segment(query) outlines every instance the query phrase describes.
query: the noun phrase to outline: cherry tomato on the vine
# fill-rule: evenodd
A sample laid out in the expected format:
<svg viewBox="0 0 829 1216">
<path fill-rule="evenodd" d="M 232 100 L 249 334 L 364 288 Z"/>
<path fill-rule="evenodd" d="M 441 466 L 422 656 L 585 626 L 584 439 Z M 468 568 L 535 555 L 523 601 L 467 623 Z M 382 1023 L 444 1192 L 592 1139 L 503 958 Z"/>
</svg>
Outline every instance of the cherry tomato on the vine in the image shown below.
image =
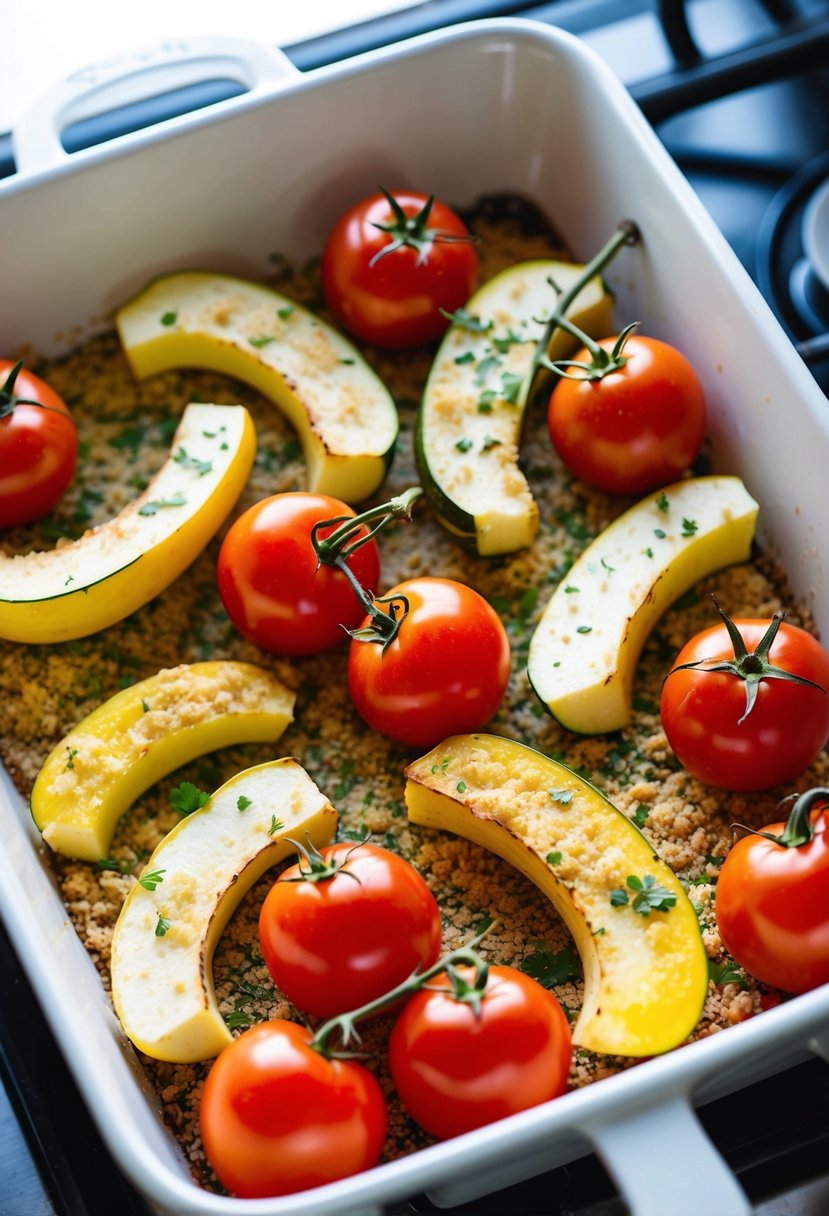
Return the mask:
<svg viewBox="0 0 829 1216">
<path fill-rule="evenodd" d="M 264 959 L 279 989 L 304 1013 L 325 1019 L 357 1008 L 385 994 L 408 977 L 416 968 L 425 969 L 438 959 L 441 943 L 441 920 L 439 907 L 420 873 L 402 857 L 370 843 L 357 844 L 342 842 L 309 852 L 308 857 L 282 873 L 267 895 L 260 912 L 259 933 Z"/>
<path fill-rule="evenodd" d="M 337 1180 L 372 1167 L 379 1159 L 387 1124 L 385 1101 L 377 1081 L 367 1069 L 350 1059 L 329 1058 L 312 1047 L 312 1032 L 302 1026 L 283 1020 L 271 1020 L 245 1031 L 221 1052 L 207 1076 L 200 1109 L 200 1129 L 207 1159 L 224 1187 L 241 1198 L 269 1197 L 296 1192 Z"/>
<path fill-rule="evenodd" d="M 803 809 L 812 827 L 794 838 L 802 843 L 792 843 L 791 821 L 771 824 L 738 840 L 729 851 L 718 877 L 715 908 L 718 927 L 723 944 L 735 960 L 757 979 L 789 993 L 802 993 L 829 982 L 829 789 L 811 790 Z M 781 840 L 770 840 L 766 833 Z"/>
<path fill-rule="evenodd" d="M 444 333 L 449 323 L 440 310 L 452 313 L 465 304 L 478 284 L 478 258 L 469 233 L 461 219 L 445 204 L 417 191 L 399 190 L 388 193 L 381 191 L 359 202 L 340 217 L 327 239 L 322 258 L 323 287 L 328 304 L 342 325 L 356 337 L 386 348 L 406 348 L 433 341 Z"/>
<path fill-rule="evenodd" d="M 238 632 L 266 650 L 285 655 L 307 655 L 321 652 L 345 640 L 345 630 L 357 624 L 364 613 L 344 573 L 332 566 L 320 565 L 311 541 L 311 530 L 319 521 L 356 516 L 351 506 L 327 495 L 297 492 L 274 495 L 253 505 L 234 522 L 222 543 L 217 564 L 218 587 L 225 608 Z M 378 583 L 380 567 L 378 548 L 372 538 L 348 557 L 348 565 L 362 585 L 373 589 Z M 322 538 L 334 529 L 322 529 Z"/>
<path fill-rule="evenodd" d="M 453 995 L 445 975 L 438 978 L 408 1000 L 396 1021 L 389 1040 L 389 1062 L 393 1081 L 403 1104 L 421 1128 L 444 1140 L 559 1096 L 566 1090 L 571 1056 L 571 1037 L 567 1019 L 556 998 L 533 979 L 512 967 L 491 966 L 479 1008 Z M 458 968 L 462 975 L 472 975 L 472 968 Z"/>
<path fill-rule="evenodd" d="M 697 634 L 684 646 L 663 686 L 660 709 L 662 722 L 669 744 L 684 767 L 706 784 L 736 791 L 759 790 L 794 781 L 816 758 L 829 738 L 829 655 L 814 637 L 801 628 L 784 623 L 780 616 L 770 619 L 740 619 L 719 624 Z M 741 642 L 729 631 L 732 625 Z M 786 674 L 802 678 L 793 682 Z"/>
<path fill-rule="evenodd" d="M 354 705 L 367 723 L 382 734 L 409 747 L 427 748 L 449 735 L 477 730 L 490 720 L 503 698 L 510 672 L 510 645 L 504 626 L 494 609 L 472 588 L 451 579 L 423 577 L 405 581 L 383 595 L 385 601 L 408 602 L 408 610 L 394 639 L 386 646 L 354 639 L 350 645 L 348 664 L 348 687 Z"/>
<path fill-rule="evenodd" d="M 583 481 L 610 493 L 641 494 L 673 481 L 689 468 L 698 454 L 705 436 L 706 414 L 703 389 L 694 368 L 676 348 L 650 337 L 632 334 L 625 339 L 620 355 L 623 365 L 593 380 L 570 367 L 563 370 L 580 377 L 559 379 L 551 395 L 548 410 L 548 427 L 552 443 L 565 465 Z M 596 345 L 610 355 L 618 339 L 606 338 Z M 572 357 L 575 362 L 590 364 L 591 354 L 584 348 Z"/>
<path fill-rule="evenodd" d="M 63 496 L 74 474 L 78 445 L 76 427 L 64 402 L 44 381 L 21 366 L 14 376 L 16 364 L 0 359 L 0 527 L 5 528 L 35 521 L 48 513 Z"/>
</svg>

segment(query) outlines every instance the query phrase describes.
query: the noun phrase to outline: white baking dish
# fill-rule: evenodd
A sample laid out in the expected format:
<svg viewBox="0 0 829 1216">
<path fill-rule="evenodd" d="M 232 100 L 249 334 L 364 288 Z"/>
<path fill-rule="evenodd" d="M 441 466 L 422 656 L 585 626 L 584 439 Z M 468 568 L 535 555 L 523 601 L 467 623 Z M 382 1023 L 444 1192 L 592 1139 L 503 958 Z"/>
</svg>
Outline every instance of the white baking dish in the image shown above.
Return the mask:
<svg viewBox="0 0 829 1216">
<path fill-rule="evenodd" d="M 198 266 L 264 277 L 270 250 L 282 249 L 298 258 L 317 252 L 343 204 L 383 183 L 427 187 L 461 205 L 485 193 L 514 192 L 532 198 L 555 220 L 575 256 L 589 256 L 623 216 L 635 217 L 645 238 L 640 248 L 625 250 L 609 273 L 622 316 L 641 318 L 649 332 L 681 344 L 706 381 L 716 468 L 739 473 L 762 504 L 760 542 L 784 561 L 794 593 L 810 607 L 824 637 L 829 635 L 829 547 L 824 490 L 829 444 L 828 404 L 736 259 L 620 84 L 595 56 L 570 35 L 522 21 L 487 21 L 445 31 L 300 77 L 278 53 L 233 43 L 176 45 L 83 73 L 40 101 L 14 135 L 20 174 L 0 184 L 3 348 L 58 353 L 107 323 L 111 310 L 162 270 Z M 812 1052 L 829 1058 L 829 987 L 804 995 L 745 1024 L 493 1126 L 320 1190 L 271 1201 L 237 1201 L 202 1192 L 193 1184 L 180 1151 L 162 1124 L 136 1061 L 41 861 L 40 842 L 21 799 L 5 778 L 0 786 L 0 832 L 7 848 L 0 911 L 66 1057 L 105 1140 L 125 1172 L 159 1212 L 204 1214 L 379 1213 L 383 1204 L 425 1190 L 441 1206 L 463 1202 L 596 1149 L 636 1216 L 695 1215 L 701 1199 L 715 1216 L 748 1212 L 745 1196 L 698 1124 L 692 1108 L 788 1066 Z M 250 90 L 245 96 L 68 158 L 57 135 L 72 120 L 185 80 L 219 75 L 241 80 Z"/>
</svg>

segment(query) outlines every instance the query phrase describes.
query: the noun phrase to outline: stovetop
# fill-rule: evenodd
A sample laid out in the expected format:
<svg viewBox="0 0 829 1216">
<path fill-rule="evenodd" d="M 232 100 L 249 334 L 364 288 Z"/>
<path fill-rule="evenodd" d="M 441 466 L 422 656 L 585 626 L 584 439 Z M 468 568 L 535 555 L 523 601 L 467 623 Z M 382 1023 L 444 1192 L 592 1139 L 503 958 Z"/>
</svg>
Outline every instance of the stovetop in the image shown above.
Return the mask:
<svg viewBox="0 0 829 1216">
<path fill-rule="evenodd" d="M 814 190 L 829 177 L 829 0 L 570 0 L 535 5 L 478 0 L 432 0 L 414 8 L 284 50 L 300 69 L 309 69 L 431 29 L 479 17 L 520 16 L 550 22 L 584 38 L 608 62 L 631 91 L 799 349 L 824 392 L 829 393 L 829 292 L 806 263 L 802 235 L 803 211 Z M 6 936 L 0 931 L 0 1216 L 149 1216 L 146 1204 L 123 1179 L 100 1142 Z M 816 1058 L 700 1110 L 701 1120 L 742 1183 L 760 1216 L 824 1216 L 829 1210 L 829 1071 Z M 590 1156 L 519 1186 L 454 1210 L 460 1216 L 491 1216 L 511 1211 L 529 1216 L 622 1216 L 625 1209 L 597 1158 Z M 202 87 L 135 114 L 124 114 L 75 133 L 78 147 L 222 98 Z M 421 1195 L 388 1212 L 388 1216 L 438 1211 Z M 0 177 L 15 172 L 9 137 L 0 135 Z"/>
</svg>

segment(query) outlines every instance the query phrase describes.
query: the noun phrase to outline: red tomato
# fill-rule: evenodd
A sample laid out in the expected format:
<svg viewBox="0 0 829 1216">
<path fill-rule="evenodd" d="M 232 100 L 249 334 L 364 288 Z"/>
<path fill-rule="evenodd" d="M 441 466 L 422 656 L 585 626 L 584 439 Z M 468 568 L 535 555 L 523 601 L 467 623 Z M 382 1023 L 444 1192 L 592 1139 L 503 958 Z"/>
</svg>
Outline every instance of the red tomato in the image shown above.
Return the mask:
<svg viewBox="0 0 829 1216">
<path fill-rule="evenodd" d="M 359 713 L 371 727 L 394 740 L 411 747 L 428 748 L 449 735 L 477 730 L 491 719 L 502 699 L 510 674 L 510 648 L 506 632 L 495 610 L 473 589 L 453 580 L 425 577 L 402 582 L 382 598 L 406 596 L 410 609 L 393 641 L 385 649 L 379 644 L 354 640 L 349 648 L 348 689 Z"/>
<path fill-rule="evenodd" d="M 311 529 L 317 522 L 342 516 L 354 518 L 353 508 L 327 495 L 300 492 L 278 494 L 258 502 L 241 515 L 230 528 L 221 547 L 217 567 L 218 588 L 227 613 L 240 633 L 264 649 L 286 655 L 309 655 L 331 648 L 347 636 L 341 626 L 352 627 L 360 621 L 363 611 L 343 572 L 319 563 L 311 541 Z M 372 540 L 361 546 L 347 562 L 363 587 L 377 587 L 380 567 L 377 544 Z M 334 528 L 321 530 L 324 538 Z"/>
<path fill-rule="evenodd" d="M 77 431 L 65 403 L 44 381 L 21 367 L 10 390 L 6 383 L 16 364 L 0 360 L 0 527 L 6 528 L 34 521 L 47 514 L 63 496 L 74 474 L 77 454 Z"/>
<path fill-rule="evenodd" d="M 211 1068 L 205 1084 L 200 1111 L 200 1130 L 207 1158 L 223 1186 L 236 1196 L 247 1198 L 268 1197 L 292 1193 L 341 1179 L 373 1166 L 379 1158 L 385 1136 L 387 1119 L 385 1103 L 379 1086 L 372 1074 L 355 1061 L 327 1057 L 310 1046 L 313 1037 L 309 1029 L 284 1020 L 271 1020 L 247 1030 L 223 1050 Z"/>
<path fill-rule="evenodd" d="M 278 987 L 302 1013 L 326 1019 L 357 1008 L 385 994 L 409 977 L 416 968 L 425 969 L 438 960 L 441 943 L 441 916 L 436 902 L 420 873 L 399 855 L 369 843 L 360 844 L 338 843 L 324 848 L 310 864 L 320 867 L 316 875 L 305 861 L 286 870 L 271 888 L 260 912 L 259 933 L 264 959 Z"/>
<path fill-rule="evenodd" d="M 757 683 L 755 703 L 747 714 L 746 676 L 727 671 L 706 670 L 706 661 L 726 662 L 735 658 L 734 646 L 724 623 L 700 632 L 683 648 L 663 686 L 661 701 L 662 722 L 669 744 L 684 767 L 706 784 L 732 790 L 761 790 L 796 779 L 815 759 L 829 739 L 829 655 L 809 633 L 786 622 L 780 625 L 767 656 L 771 666 L 815 682 L 820 688 L 773 677 L 761 677 Z M 771 626 L 769 620 L 745 619 L 733 621 L 747 648 L 748 671 L 754 665 L 754 653 Z M 684 664 L 702 662 L 701 667 L 681 669 Z"/>
<path fill-rule="evenodd" d="M 809 842 L 790 847 L 753 833 L 738 840 L 728 854 L 718 878 L 715 909 L 720 935 L 725 946 L 734 959 L 757 979 L 790 993 L 801 993 L 829 982 L 829 790 L 822 791 L 827 797 L 810 816 L 814 836 Z M 779 837 L 784 831 L 783 822 L 764 827 L 762 831 Z"/>
<path fill-rule="evenodd" d="M 363 200 L 341 216 L 330 233 L 323 252 L 322 277 L 326 300 L 342 326 L 359 338 L 386 348 L 406 348 L 430 342 L 443 335 L 449 323 L 440 310 L 452 313 L 466 303 L 478 283 L 478 259 L 467 228 L 456 214 L 441 202 L 412 191 L 396 191 L 391 195 L 399 211 L 398 216 L 383 191 Z"/>
<path fill-rule="evenodd" d="M 444 975 L 409 999 L 398 1017 L 389 1040 L 389 1066 L 400 1099 L 415 1121 L 433 1136 L 446 1139 L 557 1097 L 566 1090 L 571 1056 L 571 1038 L 567 1019 L 554 996 L 531 978 L 508 966 L 491 966 L 478 1014 L 472 1005 L 451 995 Z M 471 968 L 458 968 L 468 983 L 474 974 Z"/>
<path fill-rule="evenodd" d="M 560 379 L 553 391 L 548 408 L 548 427 L 552 443 L 566 466 L 584 481 L 610 493 L 641 494 L 678 478 L 692 463 L 700 449 L 705 433 L 706 415 L 703 391 L 697 374 L 684 356 L 672 346 L 646 336 L 630 335 L 623 345 L 624 366 L 597 379 Z M 610 353 L 617 339 L 608 337 L 597 344 Z M 584 348 L 572 358 L 588 364 L 591 355 Z"/>
</svg>

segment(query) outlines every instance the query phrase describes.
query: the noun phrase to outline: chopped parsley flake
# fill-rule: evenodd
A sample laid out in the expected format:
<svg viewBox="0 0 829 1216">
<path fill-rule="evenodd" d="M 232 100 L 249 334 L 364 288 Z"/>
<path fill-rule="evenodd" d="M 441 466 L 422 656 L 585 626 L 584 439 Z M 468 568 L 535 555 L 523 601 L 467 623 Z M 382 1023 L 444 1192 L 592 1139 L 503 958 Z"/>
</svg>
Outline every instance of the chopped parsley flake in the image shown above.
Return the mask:
<svg viewBox="0 0 829 1216">
<path fill-rule="evenodd" d="M 295 311 L 295 306 L 291 305 L 286 305 L 278 309 L 277 312 L 278 317 L 283 321 L 289 319 Z"/>
<path fill-rule="evenodd" d="M 657 538 L 662 539 L 666 537 L 666 532 L 660 528 L 654 529 L 654 534 Z"/>
<path fill-rule="evenodd" d="M 445 310 L 441 309 L 441 313 L 451 321 L 454 325 L 471 333 L 480 334 L 488 332 L 492 326 L 492 320 L 485 321 L 463 308 L 458 308 L 454 313 L 450 313 Z"/>
<path fill-rule="evenodd" d="M 167 499 L 159 499 L 146 502 L 138 509 L 138 514 L 145 517 L 156 515 L 160 509 L 171 508 L 186 505 L 187 499 L 180 491 Z"/>
<path fill-rule="evenodd" d="M 78 748 L 72 748 L 67 745 L 66 751 L 67 750 L 68 754 L 65 766 L 65 770 L 75 770 L 74 758 L 78 755 Z"/>
<path fill-rule="evenodd" d="M 496 355 L 489 355 L 482 359 L 478 365 L 475 377 L 475 381 L 479 386 L 485 383 L 490 371 L 500 365 L 501 360 Z"/>
<path fill-rule="evenodd" d="M 601 559 L 601 564 L 609 573 L 615 572 L 615 568 L 608 563 L 603 556 Z"/>
<path fill-rule="evenodd" d="M 644 825 L 648 817 L 650 808 L 644 804 L 639 804 L 631 817 L 634 824 L 641 829 Z"/>
<path fill-rule="evenodd" d="M 251 1024 L 251 1017 L 243 1011 L 236 1010 L 230 1013 L 225 1019 L 225 1023 L 229 1030 L 248 1028 Z"/>
<path fill-rule="evenodd" d="M 463 438 L 454 445 L 457 450 L 462 453 L 468 452 L 472 447 L 472 441 L 467 438 Z"/>
<path fill-rule="evenodd" d="M 148 701 L 144 698 L 142 698 L 142 709 L 144 713 L 149 712 L 150 708 Z"/>
<path fill-rule="evenodd" d="M 580 590 L 576 585 L 567 584 L 564 589 L 565 594 L 569 594 L 576 593 Z"/>
<path fill-rule="evenodd" d="M 267 831 L 268 836 L 272 836 L 284 827 L 284 823 L 280 820 L 277 820 L 276 816 L 272 815 L 271 823 Z"/>
<path fill-rule="evenodd" d="M 177 312 L 173 311 L 167 311 L 162 314 L 160 320 L 161 324 L 167 327 L 172 326 L 177 321 Z"/>
<path fill-rule="evenodd" d="M 577 627 L 576 632 L 580 634 L 587 634 L 592 632 L 592 627 L 587 625 L 581 625 Z"/>
<path fill-rule="evenodd" d="M 487 435 L 484 439 L 481 450 L 484 453 L 497 446 L 501 446 L 502 442 L 501 440 Z"/>
<path fill-rule="evenodd" d="M 668 498 L 664 491 L 662 491 L 656 500 L 656 504 L 659 510 L 663 513 L 669 511 L 670 503 Z"/>
<path fill-rule="evenodd" d="M 263 335 L 261 336 L 253 336 L 249 338 L 249 343 L 254 347 L 258 349 L 263 347 L 270 343 L 275 339 L 270 335 Z"/>
<path fill-rule="evenodd" d="M 166 935 L 170 927 L 171 922 L 159 913 L 155 931 L 155 937 L 162 937 Z"/>
<path fill-rule="evenodd" d="M 698 525 L 696 521 L 685 518 L 683 518 L 682 525 L 682 537 L 688 537 L 693 536 L 698 530 Z"/>
<path fill-rule="evenodd" d="M 656 878 L 649 874 L 643 879 L 631 874 L 626 881 L 627 888 L 636 893 L 631 906 L 636 913 L 643 916 L 649 916 L 652 910 L 667 911 L 676 904 L 677 898 L 675 894 L 657 883 Z M 623 888 L 612 890 L 610 897 L 611 906 L 623 906 L 628 904 L 629 896 Z"/>
<path fill-rule="evenodd" d="M 74 581 L 74 577 L 70 574 L 65 581 L 65 586 Z"/>
<path fill-rule="evenodd" d="M 560 790 L 549 789 L 548 792 L 551 799 L 565 806 L 573 801 L 573 791 L 564 789 Z"/>
<path fill-rule="evenodd" d="M 170 792 L 170 802 L 174 809 L 182 816 L 188 815 L 200 809 L 209 802 L 209 794 L 189 781 L 185 781 Z"/>
<path fill-rule="evenodd" d="M 519 397 L 521 388 L 524 382 L 524 376 L 507 371 L 502 373 L 501 379 L 502 383 L 502 398 L 510 404 L 517 404 Z"/>
<path fill-rule="evenodd" d="M 568 946 L 554 954 L 544 943 L 537 942 L 535 946 L 534 952 L 519 963 L 519 970 L 549 989 L 581 977 L 582 971 L 579 955 L 573 946 Z"/>
<path fill-rule="evenodd" d="M 173 457 L 174 462 L 186 468 L 191 468 L 197 471 L 199 476 L 203 476 L 211 471 L 213 466 L 212 461 L 203 461 L 189 455 L 183 447 L 180 447 Z"/>
<path fill-rule="evenodd" d="M 492 412 L 492 404 L 497 395 L 493 389 L 483 391 L 477 403 L 478 412 L 487 414 Z"/>
<path fill-rule="evenodd" d="M 237 801 L 237 809 L 241 812 L 247 809 L 252 805 L 252 800 L 244 795 L 240 795 Z"/>
<path fill-rule="evenodd" d="M 653 558 L 653 552 L 652 548 L 648 547 L 641 552 L 649 558 Z"/>
<path fill-rule="evenodd" d="M 453 359 L 456 365 L 464 365 L 475 361 L 475 354 L 471 351 L 467 351 Z"/>
<path fill-rule="evenodd" d="M 141 886 L 150 892 L 154 891 L 163 880 L 166 871 L 164 868 L 146 873 L 142 873 L 138 881 Z"/>
<path fill-rule="evenodd" d="M 465 782 L 462 780 L 457 783 L 456 788 L 457 792 L 462 794 L 466 791 L 467 787 Z"/>
<path fill-rule="evenodd" d="M 559 850 L 548 854 L 546 858 L 547 863 L 551 865 L 557 865 L 562 861 L 563 855 Z"/>
</svg>

